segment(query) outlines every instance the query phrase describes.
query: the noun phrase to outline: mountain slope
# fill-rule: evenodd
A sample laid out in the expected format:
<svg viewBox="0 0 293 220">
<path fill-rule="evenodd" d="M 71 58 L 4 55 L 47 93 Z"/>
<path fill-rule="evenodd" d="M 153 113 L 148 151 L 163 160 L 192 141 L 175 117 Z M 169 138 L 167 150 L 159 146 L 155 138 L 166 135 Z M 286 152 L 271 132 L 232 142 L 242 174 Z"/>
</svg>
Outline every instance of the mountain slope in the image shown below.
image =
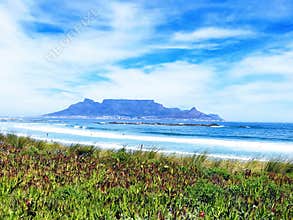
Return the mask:
<svg viewBox="0 0 293 220">
<path fill-rule="evenodd" d="M 215 114 L 206 114 L 199 111 L 195 108 L 188 110 L 181 110 L 178 108 L 167 108 L 160 104 L 152 100 L 138 100 L 116 99 L 105 99 L 102 103 L 96 102 L 90 99 L 84 99 L 84 101 L 76 103 L 61 111 L 56 112 L 45 115 L 45 116 L 64 117 L 81 116 L 94 117 L 111 116 L 136 117 L 168 118 L 185 119 L 191 119 L 220 121 L 224 119 Z"/>
</svg>

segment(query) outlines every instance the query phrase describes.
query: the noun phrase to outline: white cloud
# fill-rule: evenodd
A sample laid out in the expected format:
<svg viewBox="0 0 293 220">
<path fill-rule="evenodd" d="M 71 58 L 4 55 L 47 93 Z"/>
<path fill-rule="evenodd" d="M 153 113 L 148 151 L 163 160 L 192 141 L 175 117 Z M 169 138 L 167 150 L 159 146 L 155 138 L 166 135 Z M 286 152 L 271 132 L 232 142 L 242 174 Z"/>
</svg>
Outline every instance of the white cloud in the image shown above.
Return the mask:
<svg viewBox="0 0 293 220">
<path fill-rule="evenodd" d="M 267 53 L 262 53 L 248 56 L 235 65 L 235 67 L 231 70 L 231 74 L 235 75 L 236 76 L 253 75 L 266 74 L 273 74 L 293 77 L 293 50 L 289 50 L 289 51 L 278 52 L 273 54 Z"/>
<path fill-rule="evenodd" d="M 245 37 L 250 36 L 254 34 L 254 32 L 250 30 L 234 29 L 229 29 L 213 27 L 205 27 L 207 28 L 198 29 L 192 32 L 178 32 L 174 34 L 173 39 L 175 41 L 200 41 L 216 39 L 220 39 L 240 37 Z"/>
<path fill-rule="evenodd" d="M 79 90 L 83 95 L 85 97 L 90 97 L 94 99 L 113 98 L 146 99 L 154 99 L 168 106 L 178 106 L 179 102 L 181 107 L 189 108 L 195 105 L 200 105 L 202 99 L 206 96 L 207 86 L 211 81 L 213 77 L 213 70 L 209 67 L 202 65 L 193 64 L 186 62 L 176 62 L 172 63 L 168 63 L 146 67 L 144 70 L 140 69 L 123 69 L 116 67 L 112 67 L 106 76 L 110 81 L 92 83 L 92 84 L 80 87 Z"/>
<path fill-rule="evenodd" d="M 292 48 L 287 48 L 287 50 L 280 51 L 278 50 L 267 50 L 264 52 L 260 52 L 257 54 L 252 54 L 235 63 L 228 72 L 231 73 L 227 76 L 229 81 L 234 81 L 234 83 L 227 86 L 213 94 L 215 102 L 213 103 L 221 106 L 221 111 L 227 119 L 228 117 L 232 120 L 239 120 L 239 114 L 243 115 L 243 120 L 258 121 L 293 121 L 293 115 L 292 111 L 293 105 L 293 53 Z M 280 80 L 275 80 L 275 78 L 268 78 L 272 75 L 280 76 Z M 247 76 L 251 77 L 251 81 L 244 81 Z M 253 80 L 254 76 L 257 79 Z"/>
<path fill-rule="evenodd" d="M 179 43 L 175 42 L 175 43 L 164 44 L 158 45 L 153 45 L 152 48 L 155 49 L 178 49 L 195 50 L 203 50 L 201 49 L 208 50 L 216 50 L 220 48 L 220 44 L 216 43 L 199 43 L 195 44 L 189 43 Z"/>
<path fill-rule="evenodd" d="M 233 85 L 224 88 L 220 91 L 210 95 L 214 97 L 214 105 L 218 106 L 219 112 L 225 118 L 236 121 L 274 121 L 293 122 L 292 106 L 293 100 L 293 94 L 292 81 L 282 83 L 278 82 L 256 82 L 243 84 Z"/>
</svg>

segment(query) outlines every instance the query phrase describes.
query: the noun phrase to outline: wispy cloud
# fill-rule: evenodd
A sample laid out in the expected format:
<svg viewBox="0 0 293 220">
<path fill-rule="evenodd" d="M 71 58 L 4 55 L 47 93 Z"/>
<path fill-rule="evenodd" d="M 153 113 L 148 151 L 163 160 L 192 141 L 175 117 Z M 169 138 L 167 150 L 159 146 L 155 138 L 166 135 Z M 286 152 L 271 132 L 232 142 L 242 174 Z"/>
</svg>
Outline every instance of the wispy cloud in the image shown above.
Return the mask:
<svg viewBox="0 0 293 220">
<path fill-rule="evenodd" d="M 147 99 L 155 99 L 169 106 L 176 106 L 173 100 L 181 100 L 179 105 L 186 108 L 190 107 L 190 100 L 196 100 L 199 105 L 207 90 L 208 85 L 212 83 L 213 73 L 213 69 L 207 66 L 194 64 L 186 62 L 179 61 L 177 62 L 160 64 L 160 65 L 147 66 L 143 69 L 135 68 L 125 69 L 117 67 L 111 67 L 108 74 L 104 76 L 108 78 L 108 81 L 93 82 L 79 88 L 78 88 L 84 97 L 90 97 L 94 99 L 113 98 Z"/>
<path fill-rule="evenodd" d="M 82 18 L 74 27 L 67 31 L 64 35 L 64 39 L 57 44 L 53 49 L 52 47 L 45 56 L 45 59 L 49 62 L 51 62 L 58 58 L 61 55 L 68 45 L 72 43 L 73 39 L 74 38 L 79 34 L 87 27 L 96 19 L 98 19 L 99 14 L 98 11 L 90 10 L 85 17 Z"/>
<path fill-rule="evenodd" d="M 238 29 L 229 29 L 213 27 L 206 27 L 208 28 L 203 28 L 196 30 L 192 32 L 178 32 L 174 34 L 173 39 L 173 40 L 178 41 L 201 41 L 217 39 L 233 38 L 240 37 L 247 37 L 255 34 L 254 32 L 250 30 Z"/>
<path fill-rule="evenodd" d="M 277 51 L 276 53 L 269 54 L 268 52 L 264 53 L 260 53 L 251 55 L 246 57 L 238 63 L 236 65 L 231 71 L 233 75 L 237 76 L 254 75 L 265 75 L 272 74 L 281 75 L 289 77 L 293 77 L 293 50 L 288 50 L 290 51 L 285 51 L 281 52 Z"/>
</svg>

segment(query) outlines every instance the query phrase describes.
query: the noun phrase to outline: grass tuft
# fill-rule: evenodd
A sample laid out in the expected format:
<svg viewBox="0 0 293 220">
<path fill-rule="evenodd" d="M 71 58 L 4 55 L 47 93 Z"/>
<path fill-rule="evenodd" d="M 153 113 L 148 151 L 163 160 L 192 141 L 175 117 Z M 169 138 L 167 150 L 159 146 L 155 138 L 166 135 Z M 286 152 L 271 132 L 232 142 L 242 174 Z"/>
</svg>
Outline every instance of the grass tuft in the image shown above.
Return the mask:
<svg viewBox="0 0 293 220">
<path fill-rule="evenodd" d="M 81 156 L 92 156 L 95 151 L 95 147 L 93 146 L 85 146 L 78 144 L 74 144 L 69 147 L 69 152 L 74 154 L 80 157 Z"/>
<path fill-rule="evenodd" d="M 293 171 L 293 164 L 289 162 L 282 162 L 274 160 L 271 160 L 266 163 L 264 170 L 267 172 L 280 173 L 284 174 L 288 173 L 292 173 Z"/>
</svg>

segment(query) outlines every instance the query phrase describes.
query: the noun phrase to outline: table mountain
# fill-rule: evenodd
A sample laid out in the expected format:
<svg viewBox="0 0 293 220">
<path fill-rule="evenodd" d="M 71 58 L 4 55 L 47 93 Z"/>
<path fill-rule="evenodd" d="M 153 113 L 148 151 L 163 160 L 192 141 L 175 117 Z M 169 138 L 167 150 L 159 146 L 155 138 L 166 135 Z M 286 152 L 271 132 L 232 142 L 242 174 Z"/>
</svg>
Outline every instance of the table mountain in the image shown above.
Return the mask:
<svg viewBox="0 0 293 220">
<path fill-rule="evenodd" d="M 48 114 L 44 116 L 65 117 L 81 116 L 92 117 L 101 117 L 106 116 L 115 117 L 119 116 L 132 118 L 136 117 L 153 118 L 163 118 L 186 119 L 192 119 L 212 121 L 222 121 L 223 119 L 219 116 L 215 114 L 206 114 L 199 111 L 194 107 L 189 110 L 182 110 L 178 108 L 169 108 L 165 107 L 161 104 L 157 103 L 153 100 L 139 100 L 117 99 L 105 99 L 102 103 L 96 102 L 90 99 L 84 99 L 84 101 L 71 105 L 67 109 L 53 113 Z"/>
</svg>

